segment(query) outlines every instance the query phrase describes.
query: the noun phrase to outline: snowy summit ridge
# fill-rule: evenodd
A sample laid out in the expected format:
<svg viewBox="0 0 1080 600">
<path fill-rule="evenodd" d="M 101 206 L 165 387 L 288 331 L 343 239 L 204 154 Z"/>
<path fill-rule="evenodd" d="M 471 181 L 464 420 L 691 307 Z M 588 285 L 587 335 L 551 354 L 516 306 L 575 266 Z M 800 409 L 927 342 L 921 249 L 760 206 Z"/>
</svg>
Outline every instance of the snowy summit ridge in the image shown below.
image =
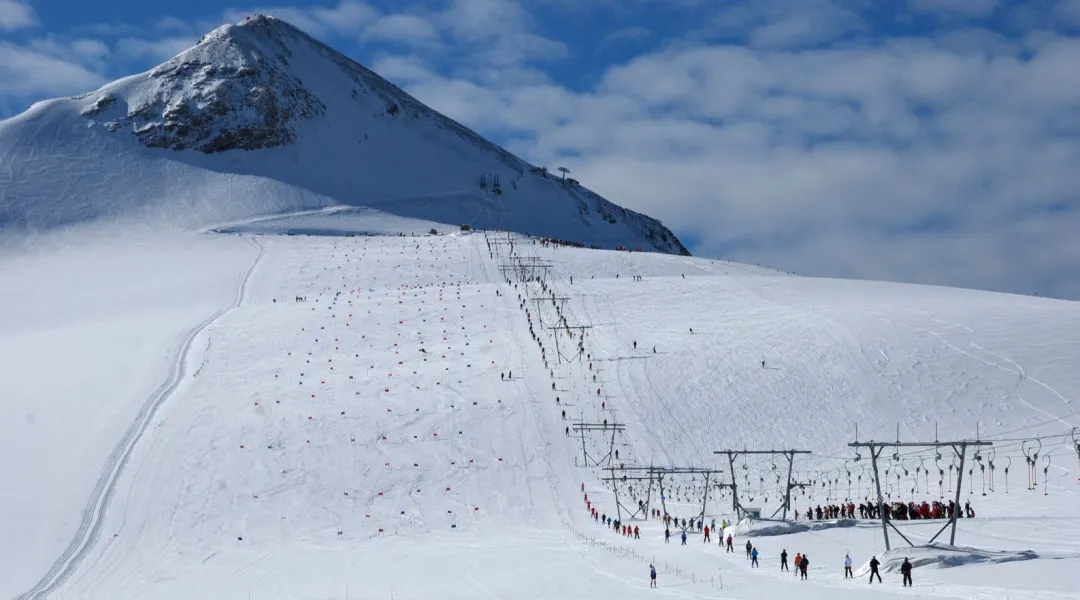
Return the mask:
<svg viewBox="0 0 1080 600">
<path fill-rule="evenodd" d="M 253 16 L 240 25 L 224 25 L 204 36 L 198 44 L 147 73 L 144 94 L 127 106 L 126 114 L 104 124 L 112 130 L 128 125 L 146 146 L 180 150 L 191 148 L 207 153 L 239 149 L 254 150 L 289 144 L 295 137 L 294 122 L 325 115 L 326 106 L 304 88 L 303 82 L 289 69 L 289 39 L 318 43 L 299 31 L 273 17 Z M 82 114 L 89 116 L 102 115 L 117 99 L 111 92 L 104 92 Z"/>
<path fill-rule="evenodd" d="M 608 248 L 620 246 L 672 253 L 688 253 L 676 237 L 658 221 L 613 204 L 570 179 L 562 179 L 524 161 L 427 106 L 373 72 L 273 16 L 253 15 L 241 23 L 224 25 L 204 36 L 198 44 L 150 71 L 119 80 L 87 95 L 38 103 L 23 114 L 0 123 L 0 153 L 13 170 L 6 194 L 0 196 L 0 229 L 40 229 L 104 218 L 148 219 L 190 228 L 338 205 L 366 206 L 394 214 L 455 225 L 507 229 Z"/>
</svg>

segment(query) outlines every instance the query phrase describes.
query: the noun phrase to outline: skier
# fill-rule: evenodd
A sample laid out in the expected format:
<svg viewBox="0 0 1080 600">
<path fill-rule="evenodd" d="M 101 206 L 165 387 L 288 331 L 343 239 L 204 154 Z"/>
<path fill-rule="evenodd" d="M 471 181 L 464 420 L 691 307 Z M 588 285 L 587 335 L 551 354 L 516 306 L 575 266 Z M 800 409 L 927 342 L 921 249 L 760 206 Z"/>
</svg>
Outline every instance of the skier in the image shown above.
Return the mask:
<svg viewBox="0 0 1080 600">
<path fill-rule="evenodd" d="M 874 576 L 876 575 L 880 584 L 882 582 L 880 574 L 878 570 L 880 563 L 874 555 L 869 563 L 870 569 L 870 579 L 869 583 L 872 584 Z"/>
<path fill-rule="evenodd" d="M 748 540 L 745 547 L 746 551 L 746 554 L 747 558 L 750 558 L 753 547 L 750 541 Z"/>
<path fill-rule="evenodd" d="M 640 530 L 638 526 L 633 527 L 633 533 L 634 539 L 640 539 Z"/>
<path fill-rule="evenodd" d="M 788 554 L 784 548 L 780 556 L 781 558 L 781 571 L 790 571 L 788 564 Z"/>
<path fill-rule="evenodd" d="M 803 580 L 807 580 L 807 573 L 809 562 L 807 557 L 808 556 L 804 554 L 801 561 L 799 565 L 800 578 Z"/>
<path fill-rule="evenodd" d="M 759 567 L 758 560 L 758 552 L 755 546 L 751 551 L 751 567 Z"/>
<path fill-rule="evenodd" d="M 901 566 L 901 572 L 903 576 L 903 586 L 906 587 L 913 585 L 911 574 L 912 569 L 912 565 L 906 556 Z"/>
<path fill-rule="evenodd" d="M 726 541 L 727 543 L 727 552 L 733 552 L 733 535 L 729 534 Z"/>
<path fill-rule="evenodd" d="M 665 535 L 665 543 L 669 543 L 670 539 L 671 533 L 669 528 L 665 528 L 664 537 Z"/>
<path fill-rule="evenodd" d="M 633 343 L 633 347 L 636 351 L 637 345 L 636 339 Z"/>
<path fill-rule="evenodd" d="M 801 564 L 801 560 L 802 556 L 801 553 L 797 553 L 794 560 L 794 565 L 796 568 L 796 573 L 797 573 Z"/>
<path fill-rule="evenodd" d="M 685 530 L 684 530 L 681 535 L 681 540 L 682 544 L 680 545 L 686 545 L 687 537 Z"/>
<path fill-rule="evenodd" d="M 844 561 L 844 579 L 853 578 L 852 567 L 852 559 L 846 553 Z"/>
<path fill-rule="evenodd" d="M 657 580 L 657 574 L 654 566 L 650 563 L 650 588 L 657 588 L 656 578 Z"/>
<path fill-rule="evenodd" d="M 705 543 L 709 543 L 710 541 L 710 530 L 708 526 L 704 526 L 704 538 L 703 542 Z"/>
</svg>

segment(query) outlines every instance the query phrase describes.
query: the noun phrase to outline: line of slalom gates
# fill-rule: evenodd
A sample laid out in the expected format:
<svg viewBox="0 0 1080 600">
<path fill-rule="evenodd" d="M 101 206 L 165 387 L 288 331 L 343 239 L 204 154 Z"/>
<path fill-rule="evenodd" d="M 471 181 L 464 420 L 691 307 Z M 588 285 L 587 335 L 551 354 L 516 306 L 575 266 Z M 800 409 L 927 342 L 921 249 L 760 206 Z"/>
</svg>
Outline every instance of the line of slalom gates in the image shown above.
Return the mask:
<svg viewBox="0 0 1080 600">
<path fill-rule="evenodd" d="M 264 399 L 252 399 L 252 408 L 262 414 L 283 409 L 286 405 L 301 406 L 300 415 L 286 415 L 283 420 L 305 419 L 308 423 L 301 447 L 310 449 L 320 446 L 318 421 L 328 419 L 372 419 L 387 423 L 373 444 L 377 450 L 381 444 L 421 440 L 425 436 L 429 443 L 438 443 L 448 436 L 463 440 L 465 431 L 442 432 L 430 431 L 412 436 L 412 440 L 393 440 L 386 431 L 392 427 L 387 419 L 406 419 L 424 411 L 420 406 L 399 415 L 389 401 L 381 418 L 363 406 L 373 400 L 395 398 L 395 389 L 420 389 L 415 380 L 418 364 L 465 357 L 467 351 L 477 356 L 490 353 L 495 340 L 488 335 L 486 348 L 480 349 L 464 326 L 454 326 L 454 316 L 464 321 L 469 302 L 476 303 L 476 299 L 462 299 L 461 285 L 472 281 L 455 281 L 453 269 L 443 269 L 446 279 L 440 284 L 395 285 L 376 291 L 379 281 L 370 274 L 357 286 L 358 272 L 365 260 L 380 263 L 387 248 L 376 246 L 381 252 L 372 252 L 362 236 L 335 245 L 343 253 L 344 265 L 333 270 L 340 271 L 340 282 L 297 292 L 290 305 L 305 305 L 322 318 L 316 317 L 317 330 L 301 326 L 294 339 L 308 348 L 286 350 L 283 366 L 273 370 L 274 381 L 298 389 L 312 388 L 296 397 L 294 392 L 283 391 L 271 404 Z M 375 508 L 391 489 L 411 485 L 411 475 L 394 478 L 367 498 L 363 519 L 377 521 L 368 535 L 396 533 L 409 511 L 398 510 L 395 519 Z M 367 326 L 399 328 L 392 346 L 385 349 L 388 359 L 361 365 L 361 352 L 348 353 L 348 342 L 368 344 L 366 355 L 377 356 L 378 350 L 364 331 Z M 270 434 L 264 442 L 239 441 L 239 449 L 249 451 L 262 447 L 282 457 L 294 440 Z M 363 323 L 362 315 L 371 315 L 371 309 L 395 305 L 401 307 L 394 323 Z M 499 456 L 493 465 L 481 465 L 464 451 L 460 456 L 450 458 L 448 467 L 456 469 L 491 468 L 504 462 Z M 444 486 L 443 493 L 476 517 L 482 514 L 481 504 L 458 495 L 451 486 Z M 497 399 L 448 404 L 451 410 L 498 409 L 503 400 Z M 442 249 L 429 248 L 429 256 L 416 258 L 435 262 L 448 260 L 445 237 Z M 460 374 L 449 373 L 451 367 L 444 367 L 444 378 L 435 385 L 449 388 Z M 412 323 L 419 329 L 439 329 L 436 337 L 418 330 L 412 340 L 403 335 Z M 362 501 L 363 492 L 346 487 L 342 494 L 351 501 Z M 339 537 L 367 527 L 347 527 L 340 523 L 336 533 Z M 384 383 L 377 383 L 378 362 L 387 363 Z M 405 302 L 419 303 L 416 313 L 405 313 Z M 326 266 L 319 275 L 335 278 L 339 274 Z M 457 514 L 449 509 L 450 528 L 457 528 Z M 386 472 L 393 472 L 398 466 L 387 459 L 383 465 Z M 359 415 L 349 409 L 348 404 L 360 406 Z M 349 435 L 348 443 L 357 444 L 356 435 Z M 462 310 L 451 313 L 448 308 L 460 305 Z M 259 500 L 259 491 L 253 491 L 253 499 Z M 412 461 L 412 471 L 421 467 Z M 428 296 L 437 289 L 437 298 Z M 301 456 L 300 471 L 305 468 Z M 420 251 L 419 244 L 410 250 Z M 402 354 L 408 348 L 409 358 Z"/>
</svg>

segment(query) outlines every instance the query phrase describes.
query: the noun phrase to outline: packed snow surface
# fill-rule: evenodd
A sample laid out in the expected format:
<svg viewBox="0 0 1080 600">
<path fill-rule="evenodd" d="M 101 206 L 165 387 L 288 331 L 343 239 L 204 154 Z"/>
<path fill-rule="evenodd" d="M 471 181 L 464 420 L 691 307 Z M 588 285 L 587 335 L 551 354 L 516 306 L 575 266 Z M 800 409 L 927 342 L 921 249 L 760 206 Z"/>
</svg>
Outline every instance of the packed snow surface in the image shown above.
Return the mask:
<svg viewBox="0 0 1080 600">
<path fill-rule="evenodd" d="M 734 263 L 665 255 L 548 247 L 526 237 L 454 229 L 351 210 L 301 214 L 217 227 L 227 233 L 58 235 L 0 249 L 0 402 L 3 493 L 0 497 L 0 597 L 93 599 L 370 598 L 869 598 L 1080 598 L 1079 464 L 1068 430 L 1078 422 L 1080 309 L 1076 303 L 933 287 L 801 278 Z M 618 449 L 618 465 L 715 467 L 732 476 L 718 449 L 811 449 L 795 461 L 794 508 L 872 497 L 867 455 L 854 461 L 855 424 L 861 439 L 903 440 L 994 439 L 994 482 L 976 465 L 960 490 L 978 516 L 959 520 L 956 549 L 907 547 L 895 532 L 886 555 L 880 521 L 844 522 L 842 527 L 753 523 L 735 528 L 734 554 L 695 531 L 665 544 L 662 521 L 638 520 L 641 540 L 620 536 L 591 518 L 585 499 L 605 515 L 628 514 L 640 499 L 659 509 L 659 491 L 643 480 L 619 483 L 620 509 L 604 469 L 583 466 L 582 445 L 593 460 Z M 934 500 L 957 492 L 950 449 L 882 455 L 882 493 L 891 500 Z M 778 508 L 783 458 L 751 456 L 735 463 L 742 502 L 769 515 Z M 908 555 L 916 565 L 914 589 L 906 590 L 888 567 L 881 586 L 841 577 L 845 552 L 860 566 L 876 555 L 888 566 Z M 701 476 L 668 475 L 663 505 L 674 516 L 691 519 L 703 510 Z M 729 490 L 711 489 L 704 522 L 735 520 Z M 906 537 L 923 547 L 945 523 L 938 521 L 895 522 Z M 1020 442 L 1042 436 L 1036 489 L 1030 491 Z M 610 431 L 577 436 L 566 428 L 580 420 L 625 424 L 612 449 Z M 779 570 L 780 550 L 809 555 L 808 581 Z M 761 568 L 751 568 L 742 546 L 749 540 L 759 549 Z M 658 567 L 658 590 L 648 589 L 648 564 Z M 546 286 L 518 281 L 522 273 L 546 277 Z"/>
</svg>

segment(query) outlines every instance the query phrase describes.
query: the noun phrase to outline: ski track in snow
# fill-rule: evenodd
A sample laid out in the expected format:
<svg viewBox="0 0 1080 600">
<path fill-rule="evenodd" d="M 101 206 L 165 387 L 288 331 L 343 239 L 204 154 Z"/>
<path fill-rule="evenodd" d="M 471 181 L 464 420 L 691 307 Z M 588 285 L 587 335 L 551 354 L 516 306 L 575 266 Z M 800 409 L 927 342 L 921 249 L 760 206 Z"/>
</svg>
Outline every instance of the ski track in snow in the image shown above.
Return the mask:
<svg viewBox="0 0 1080 600">
<path fill-rule="evenodd" d="M 97 542 L 100 536 L 105 514 L 115 490 L 115 485 L 130 455 L 150 423 L 159 407 L 167 401 L 183 382 L 187 373 L 189 354 L 198 336 L 244 301 L 248 281 L 258 265 L 265 250 L 256 238 L 250 238 L 259 251 L 247 272 L 243 273 L 238 284 L 236 299 L 233 305 L 216 313 L 189 333 L 180 347 L 169 377 L 141 408 L 136 418 L 119 442 L 105 464 L 90 497 L 84 507 L 79 527 L 71 543 L 50 569 L 34 587 L 19 596 L 19 600 L 39 600 L 46 597 L 69 578 Z"/>
</svg>

